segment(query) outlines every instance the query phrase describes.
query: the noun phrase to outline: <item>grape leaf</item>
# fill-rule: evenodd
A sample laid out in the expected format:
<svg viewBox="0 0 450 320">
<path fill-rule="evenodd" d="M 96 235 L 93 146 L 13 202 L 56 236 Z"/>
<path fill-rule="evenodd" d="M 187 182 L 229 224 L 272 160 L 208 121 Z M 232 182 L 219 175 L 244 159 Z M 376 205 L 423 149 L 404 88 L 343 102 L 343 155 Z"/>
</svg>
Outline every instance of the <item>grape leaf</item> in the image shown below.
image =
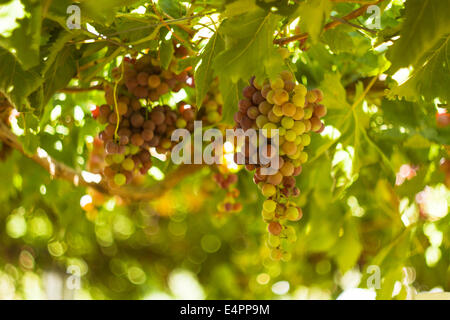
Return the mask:
<svg viewBox="0 0 450 320">
<path fill-rule="evenodd" d="M 322 103 L 330 109 L 347 109 L 350 107 L 347 101 L 346 96 L 346 92 L 345 88 L 341 85 L 341 77 L 339 73 L 326 73 L 323 80 L 320 85 L 321 90 L 323 91 L 324 97 Z"/>
<path fill-rule="evenodd" d="M 59 51 L 57 56 L 53 63 L 49 65 L 45 72 L 44 77 L 45 81 L 43 85 L 44 89 L 44 97 L 43 104 L 45 105 L 51 98 L 56 91 L 65 87 L 76 74 L 77 73 L 76 56 L 76 50 L 74 45 L 66 45 Z"/>
<path fill-rule="evenodd" d="M 24 5 L 25 15 L 24 19 L 16 20 L 19 26 L 13 31 L 11 36 L 6 38 L 0 35 L 0 45 L 15 55 L 22 65 L 23 69 L 26 70 L 39 64 L 41 21 L 41 13 L 42 9 L 39 1 L 21 1 Z"/>
<path fill-rule="evenodd" d="M 216 56 L 223 50 L 225 45 L 222 37 L 217 33 L 215 33 L 203 50 L 199 58 L 200 62 L 197 66 L 195 73 L 196 99 L 197 107 L 201 108 L 204 99 L 209 87 L 212 82 L 214 78 L 214 71 L 212 65 Z"/>
<path fill-rule="evenodd" d="M 259 78 L 263 78 L 277 73 L 282 70 L 283 64 L 281 56 L 277 53 L 272 41 L 275 28 L 279 18 L 272 13 L 266 14 L 262 9 L 249 13 L 228 19 L 221 24 L 219 31 L 225 38 L 227 50 L 218 55 L 214 63 L 214 68 L 221 77 L 229 77 L 233 82 L 237 82 L 240 78 L 246 81 L 253 75 Z"/>
<path fill-rule="evenodd" d="M 250 11 L 255 10 L 259 7 L 256 6 L 255 0 L 241 0 L 237 1 L 234 1 L 230 3 L 225 6 L 226 10 L 225 9 L 224 15 L 230 17 L 239 15 Z"/>
<path fill-rule="evenodd" d="M 300 27 L 303 32 L 307 32 L 309 36 L 313 43 L 318 41 L 319 37 L 321 33 L 326 20 L 331 12 L 332 5 L 329 0 L 307 0 L 302 2 L 297 11 L 300 17 Z"/>
<path fill-rule="evenodd" d="M 433 100 L 437 97 L 441 98 L 446 101 L 450 101 L 450 92 L 449 88 L 450 78 L 450 68 L 449 64 L 450 58 L 450 48 L 449 50 L 450 35 L 445 40 L 441 41 L 437 48 L 431 52 L 430 56 L 427 62 L 417 68 L 406 82 L 399 86 L 395 87 L 388 93 L 388 97 L 392 98 L 397 97 L 404 98 L 411 101 L 418 101 L 422 96 L 429 101 Z"/>
<path fill-rule="evenodd" d="M 27 97 L 42 84 L 42 80 L 36 70 L 32 69 L 25 71 L 15 57 L 5 49 L 0 48 L 0 90 L 20 112 L 30 105 L 29 104 Z"/>
<path fill-rule="evenodd" d="M 428 53 L 442 38 L 450 33 L 450 25 L 448 22 L 448 14 L 450 9 L 450 5 L 449 1 L 417 0 L 408 0 L 405 4 L 405 20 L 400 33 L 400 38 L 391 47 L 388 53 L 388 57 L 392 64 L 391 70 L 394 71 L 400 68 L 416 64 L 424 54 Z"/>
<path fill-rule="evenodd" d="M 219 86 L 221 94 L 222 94 L 224 103 L 223 108 L 223 117 L 222 122 L 230 124 L 234 123 L 233 122 L 233 118 L 235 110 L 237 110 L 237 106 L 240 98 L 240 94 L 242 86 L 237 83 L 232 82 L 229 78 L 219 78 Z"/>
<path fill-rule="evenodd" d="M 360 242 L 358 230 L 357 226 L 357 222 L 354 217 L 348 220 L 344 223 L 343 230 L 343 234 L 336 243 L 330 250 L 330 255 L 333 256 L 342 274 L 343 274 L 354 266 L 357 262 L 362 250 L 362 246 Z"/>
</svg>

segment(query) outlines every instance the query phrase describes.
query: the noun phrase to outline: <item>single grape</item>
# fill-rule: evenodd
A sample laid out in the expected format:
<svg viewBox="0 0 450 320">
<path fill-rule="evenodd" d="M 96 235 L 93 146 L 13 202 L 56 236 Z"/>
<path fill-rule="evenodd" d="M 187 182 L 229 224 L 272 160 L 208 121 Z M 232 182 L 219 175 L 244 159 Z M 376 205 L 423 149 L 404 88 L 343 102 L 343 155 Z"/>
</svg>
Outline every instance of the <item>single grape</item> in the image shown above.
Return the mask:
<svg viewBox="0 0 450 320">
<path fill-rule="evenodd" d="M 284 82 L 282 78 L 281 77 L 277 77 L 271 81 L 270 82 L 271 87 L 273 90 L 282 89 L 284 88 Z"/>
<path fill-rule="evenodd" d="M 247 113 L 247 115 L 250 119 L 255 120 L 258 116 L 260 114 L 258 108 L 255 106 L 251 106 L 253 107 L 248 108 Z"/>
<path fill-rule="evenodd" d="M 127 180 L 125 175 L 120 173 L 119 173 L 114 176 L 114 183 L 118 186 L 120 187 L 121 186 L 125 185 Z"/>
<path fill-rule="evenodd" d="M 287 117 L 283 117 L 281 121 L 281 125 L 286 129 L 291 129 L 294 125 L 294 120 L 291 118 Z"/>
<path fill-rule="evenodd" d="M 249 98 L 247 99 L 252 99 L 253 94 L 257 91 L 253 86 L 248 86 L 243 89 L 243 93 L 244 97 Z"/>
<path fill-rule="evenodd" d="M 292 102 L 298 107 L 303 108 L 305 105 L 305 96 L 298 93 L 295 93 L 293 97 L 292 98 Z"/>
<path fill-rule="evenodd" d="M 269 223 L 268 227 L 268 231 L 272 234 L 275 235 L 279 235 L 282 231 L 282 227 L 280 223 L 278 222 L 272 221 L 274 222 Z"/>
<path fill-rule="evenodd" d="M 284 115 L 289 117 L 293 117 L 296 112 L 296 108 L 297 109 L 294 104 L 287 102 L 282 105 L 282 111 Z"/>
<path fill-rule="evenodd" d="M 269 119 L 264 115 L 259 115 L 256 119 L 256 126 L 257 124 L 258 128 L 262 128 L 265 124 L 269 122 Z"/>
<path fill-rule="evenodd" d="M 317 101 L 318 100 L 318 96 L 317 92 L 313 91 L 308 91 L 306 95 L 306 99 L 308 103 L 313 103 Z"/>
<path fill-rule="evenodd" d="M 141 128 L 145 121 L 145 119 L 140 113 L 136 112 L 134 112 L 131 117 L 130 120 L 132 126 L 136 128 Z"/>
<path fill-rule="evenodd" d="M 299 121 L 297 120 L 302 120 L 304 117 L 304 109 L 299 107 L 297 107 L 295 113 L 292 117 L 293 119 Z"/>
<path fill-rule="evenodd" d="M 262 194 L 267 198 L 269 198 L 276 194 L 276 187 L 274 185 L 267 183 L 268 184 L 264 184 L 264 186 L 262 188 Z"/>
<path fill-rule="evenodd" d="M 314 116 L 316 116 L 320 118 L 325 117 L 327 113 L 327 109 L 324 105 L 318 104 L 320 105 L 316 105 L 314 109 Z"/>
<path fill-rule="evenodd" d="M 263 202 L 263 209 L 268 212 L 274 212 L 276 208 L 276 202 L 272 200 L 268 199 Z"/>
<path fill-rule="evenodd" d="M 271 111 L 273 106 L 268 102 L 267 101 L 263 101 L 258 105 L 258 109 L 261 114 L 266 115 Z"/>
<path fill-rule="evenodd" d="M 274 92 L 273 99 L 274 103 L 279 105 L 283 105 L 285 103 L 289 100 L 289 95 L 287 91 L 283 89 L 276 89 Z M 284 87 L 284 83 L 283 81 L 283 85 Z"/>
<path fill-rule="evenodd" d="M 112 158 L 114 163 L 119 164 L 123 162 L 125 158 L 126 157 L 122 154 L 114 154 Z"/>
</svg>

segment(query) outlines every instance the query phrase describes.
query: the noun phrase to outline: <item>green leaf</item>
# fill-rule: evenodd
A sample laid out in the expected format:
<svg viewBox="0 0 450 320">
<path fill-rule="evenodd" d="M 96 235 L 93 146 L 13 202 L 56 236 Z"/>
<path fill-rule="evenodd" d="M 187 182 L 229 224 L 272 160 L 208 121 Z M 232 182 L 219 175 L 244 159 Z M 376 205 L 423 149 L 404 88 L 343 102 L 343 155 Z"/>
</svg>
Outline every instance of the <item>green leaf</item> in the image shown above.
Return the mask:
<svg viewBox="0 0 450 320">
<path fill-rule="evenodd" d="M 173 18 L 180 18 L 186 14 L 186 11 L 184 5 L 183 7 L 179 0 L 162 0 L 158 1 L 158 4 L 162 10 L 164 12 Z"/>
<path fill-rule="evenodd" d="M 76 74 L 77 73 L 76 56 L 76 49 L 74 45 L 65 45 L 58 53 L 53 63 L 47 67 L 44 75 L 45 81 L 43 85 L 44 89 L 44 96 L 43 105 L 45 105 L 51 98 L 56 91 L 65 87 Z"/>
<path fill-rule="evenodd" d="M 339 73 L 326 73 L 322 82 L 321 81 L 320 87 L 323 92 L 324 97 L 322 103 L 330 109 L 346 109 L 350 108 L 346 98 L 346 91 L 341 82 L 341 77 Z"/>
<path fill-rule="evenodd" d="M 21 1 L 24 5 L 25 15 L 24 19 L 16 20 L 18 27 L 12 33 L 11 37 L 0 37 L 0 45 L 15 55 L 22 65 L 25 71 L 38 65 L 39 61 L 41 24 L 41 15 L 42 9 L 39 1 Z"/>
<path fill-rule="evenodd" d="M 330 251 L 330 255 L 333 256 L 342 274 L 352 268 L 357 262 L 362 250 L 362 246 L 360 242 L 360 239 L 358 231 L 356 218 L 351 218 L 344 223 L 343 229 L 343 234 L 336 243 L 334 247 Z"/>
<path fill-rule="evenodd" d="M 228 78 L 219 78 L 219 86 L 221 94 L 222 94 L 224 103 L 223 108 L 223 113 L 222 122 L 232 124 L 234 120 L 233 121 L 234 112 L 237 111 L 238 101 L 239 103 L 241 88 L 244 86 L 239 86 L 238 83 L 234 83 Z"/>
<path fill-rule="evenodd" d="M 167 70 L 173 57 L 174 51 L 174 47 L 171 39 L 167 40 L 165 40 L 161 41 L 160 52 L 159 51 L 160 57 L 161 67 Z"/>
<path fill-rule="evenodd" d="M 15 57 L 5 49 L 0 48 L 0 90 L 20 112 L 30 105 L 29 104 L 27 97 L 42 84 L 42 80 L 37 72 L 32 70 L 25 71 Z"/>
<path fill-rule="evenodd" d="M 246 81 L 252 76 L 259 78 L 264 78 L 275 74 L 282 70 L 283 66 L 283 62 L 281 57 L 277 52 L 273 44 L 273 37 L 276 25 L 280 18 L 271 13 L 266 14 L 263 10 L 259 10 L 225 20 L 220 27 L 219 31 L 225 38 L 227 50 L 218 55 L 214 63 L 214 67 L 217 73 L 222 77 L 229 77 L 235 83 L 240 79 Z"/>
<path fill-rule="evenodd" d="M 300 17 L 300 27 L 303 32 L 307 32 L 312 42 L 317 42 L 325 24 L 326 19 L 327 19 L 331 11 L 332 5 L 329 0 L 307 0 L 304 2 L 302 2 L 297 11 Z"/>
<path fill-rule="evenodd" d="M 388 97 L 392 98 L 397 97 L 404 98 L 411 101 L 418 101 L 422 97 L 429 101 L 433 101 L 436 97 L 440 98 L 444 101 L 450 101 L 450 92 L 449 88 L 450 80 L 450 68 L 449 64 L 450 58 L 450 47 L 449 49 L 450 36 L 449 36 L 439 44 L 436 49 L 430 52 L 429 59 L 421 66 L 417 68 L 406 82 L 401 85 L 394 88 L 388 93 Z"/>
<path fill-rule="evenodd" d="M 197 107 L 201 108 L 203 101 L 208 90 L 214 78 L 214 71 L 212 65 L 216 56 L 224 49 L 225 44 L 222 37 L 217 33 L 215 33 L 203 50 L 199 58 L 200 60 L 195 71 L 195 77 L 196 99 Z"/>
<path fill-rule="evenodd" d="M 247 12 L 255 10 L 258 8 L 255 2 L 255 0 L 237 0 L 239 1 L 234 1 L 226 5 L 226 9 L 224 13 L 225 16 L 230 17 L 235 16 L 246 13 Z"/>
<path fill-rule="evenodd" d="M 330 48 L 330 50 L 336 53 L 347 52 L 354 52 L 355 49 L 352 38 L 347 32 L 347 26 L 341 25 L 334 29 L 329 30 L 323 34 L 321 38 L 324 42 L 328 44 Z"/>
<path fill-rule="evenodd" d="M 414 65 L 440 41 L 444 37 L 450 33 L 450 25 L 448 22 L 448 14 L 450 11 L 450 5 L 449 1 L 419 0 L 408 0 L 405 4 L 405 19 L 400 33 L 400 37 L 389 50 L 388 57 L 392 63 L 392 70 L 394 71 L 400 68 Z"/>
</svg>

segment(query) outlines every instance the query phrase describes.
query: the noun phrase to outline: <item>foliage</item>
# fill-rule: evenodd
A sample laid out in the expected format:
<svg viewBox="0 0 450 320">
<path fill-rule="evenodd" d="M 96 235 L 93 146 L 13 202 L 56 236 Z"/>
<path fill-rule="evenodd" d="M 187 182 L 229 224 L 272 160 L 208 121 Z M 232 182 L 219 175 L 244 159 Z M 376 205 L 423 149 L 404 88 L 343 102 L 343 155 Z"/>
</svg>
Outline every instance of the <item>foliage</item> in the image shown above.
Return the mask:
<svg viewBox="0 0 450 320">
<path fill-rule="evenodd" d="M 12 152 L 5 138 L 0 144 L 0 298 L 41 298 L 50 273 L 66 280 L 68 266 L 80 267 L 82 288 L 74 297 L 99 299 L 118 298 L 133 299 L 153 297 L 202 298 L 266 299 L 271 298 L 335 298 L 352 286 L 367 288 L 370 266 L 380 267 L 381 287 L 373 290 L 380 299 L 406 298 L 411 289 L 424 292 L 436 287 L 450 291 L 449 157 L 450 126 L 437 125 L 436 117 L 447 117 L 450 94 L 448 0 L 432 1 L 408 0 L 377 1 L 381 11 L 381 30 L 360 29 L 371 15 L 364 10 L 347 23 L 340 18 L 376 1 L 305 0 L 301 1 L 182 1 L 176 0 L 80 1 L 82 28 L 71 30 L 66 26 L 68 0 L 48 1 L 14 0 L 0 2 L 0 92 L 9 102 L 0 101 L 0 119 L 11 127 L 22 147 Z M 217 215 L 217 206 L 227 194 L 217 188 L 213 180 L 217 167 L 202 166 L 160 192 L 165 180 L 177 175 L 178 168 L 169 161 L 153 160 L 154 169 L 140 181 L 139 189 L 158 190 L 156 198 L 139 201 L 126 197 L 135 190 L 124 187 L 117 196 L 54 177 L 33 161 L 33 153 L 44 150 L 54 159 L 80 172 L 90 170 L 95 138 L 102 129 L 91 115 L 91 107 L 104 103 L 102 87 L 114 84 L 113 71 L 126 57 L 137 57 L 151 53 L 167 68 L 176 60 L 179 70 L 190 70 L 195 78 L 195 89 L 187 87 L 180 94 L 163 96 L 161 102 L 173 106 L 182 99 L 200 108 L 216 79 L 223 102 L 221 127 L 231 126 L 244 85 L 253 75 L 258 79 L 271 78 L 287 65 L 308 89 L 321 88 L 328 111 L 323 134 L 312 136 L 308 161 L 296 182 L 302 192 L 296 203 L 303 208 L 304 218 L 296 225 L 297 237 L 290 262 L 271 261 L 261 211 L 263 199 L 246 170 L 238 170 L 241 213 Z M 277 41 L 291 38 L 284 46 L 292 53 L 286 61 L 279 53 Z M 175 43 L 188 49 L 188 57 L 178 58 Z M 273 290 L 280 281 L 289 281 L 289 291 Z M 180 283 L 191 289 L 187 294 Z"/>
</svg>

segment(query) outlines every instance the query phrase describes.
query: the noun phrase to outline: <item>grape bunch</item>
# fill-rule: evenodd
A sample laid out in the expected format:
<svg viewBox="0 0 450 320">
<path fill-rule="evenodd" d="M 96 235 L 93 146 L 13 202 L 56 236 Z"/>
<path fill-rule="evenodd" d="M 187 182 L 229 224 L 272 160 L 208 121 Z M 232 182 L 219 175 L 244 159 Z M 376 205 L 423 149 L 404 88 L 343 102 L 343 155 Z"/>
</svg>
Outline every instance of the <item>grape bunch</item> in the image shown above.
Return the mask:
<svg viewBox="0 0 450 320">
<path fill-rule="evenodd" d="M 105 159 L 106 165 L 103 171 L 104 176 L 111 187 L 119 187 L 131 182 L 136 173 L 145 175 L 152 166 L 150 148 L 154 148 L 157 153 L 164 154 L 170 152 L 173 146 L 171 139 L 172 132 L 178 128 L 186 128 L 192 132 L 196 116 L 195 109 L 181 101 L 175 110 L 166 105 L 159 105 L 160 97 L 171 92 L 177 92 L 185 86 L 189 76 L 187 70 L 176 74 L 176 59 L 173 60 L 168 70 L 161 68 L 159 61 L 149 55 L 145 55 L 137 60 L 125 57 L 122 64 L 113 70 L 112 75 L 115 80 L 114 86 L 105 85 L 105 97 L 106 103 L 94 110 L 93 115 L 100 123 L 107 125 L 98 137 L 103 141 L 106 155 Z"/>
<path fill-rule="evenodd" d="M 230 213 L 236 213 L 242 211 L 242 204 L 237 201 L 238 196 L 239 198 L 240 193 L 238 189 L 233 186 L 238 182 L 238 178 L 236 174 L 227 172 L 222 172 L 219 166 L 219 172 L 214 175 L 214 179 L 219 187 L 227 191 L 226 198 L 218 204 L 217 208 L 219 214 Z"/>
<path fill-rule="evenodd" d="M 131 182 L 134 173 L 138 172 L 144 176 L 152 166 L 150 148 L 154 148 L 158 153 L 163 154 L 170 152 L 173 146 L 171 139 L 172 132 L 178 128 L 193 127 L 193 121 L 195 117 L 189 114 L 189 108 L 180 114 L 166 105 L 158 105 L 151 108 L 143 107 L 137 99 L 130 99 L 122 95 L 118 100 L 117 110 L 113 107 L 105 104 L 100 107 L 99 119 L 100 123 L 108 123 L 99 136 L 104 143 L 107 156 L 105 160 L 107 165 L 104 170 L 104 175 L 110 183 L 111 187 L 117 187 Z"/>
<path fill-rule="evenodd" d="M 288 250 L 289 244 L 297 240 L 294 228 L 287 223 L 291 221 L 298 221 L 303 217 L 302 209 L 296 206 L 292 199 L 300 195 L 300 191 L 296 186 L 296 181 L 295 177 L 301 174 L 303 164 L 307 162 L 308 156 L 304 149 L 311 143 L 310 132 L 322 133 L 324 126 L 320 118 L 326 115 L 327 109 L 320 103 L 323 97 L 322 92 L 317 89 L 309 91 L 303 84 L 296 84 L 294 76 L 290 71 L 283 71 L 276 78 L 258 83 L 253 77 L 249 85 L 243 89 L 243 96 L 238 105 L 239 111 L 235 113 L 234 118 L 236 125 L 236 129 L 268 129 L 263 132 L 270 143 L 266 145 L 256 144 L 255 149 L 266 148 L 265 153 L 269 157 L 279 156 L 279 166 L 277 171 L 270 175 L 263 174 L 265 165 L 260 160 L 253 164 L 249 163 L 251 156 L 248 152 L 251 142 L 248 138 L 245 142 L 245 153 L 241 155 L 246 161 L 246 169 L 255 173 L 253 179 L 266 199 L 263 204 L 262 217 L 268 225 L 268 245 L 271 249 L 271 259 L 287 261 L 291 258 Z M 278 129 L 279 143 L 279 150 L 278 155 L 273 148 L 278 148 L 273 142 L 272 129 Z M 239 158 L 235 153 L 235 159 Z"/>
<path fill-rule="evenodd" d="M 123 85 L 129 93 L 137 99 L 145 99 L 152 102 L 158 102 L 160 97 L 170 92 L 177 92 L 185 86 L 189 76 L 186 70 L 176 74 L 176 61 L 174 58 L 167 71 L 162 68 L 158 59 L 153 58 L 149 55 L 145 55 L 137 60 L 125 58 L 123 62 L 123 68 L 120 67 L 113 69 L 113 78 L 120 80 L 119 84 Z M 114 105 L 114 95 L 113 90 L 107 90 L 106 100 L 109 105 Z M 123 70 L 123 76 L 121 77 Z"/>
</svg>

